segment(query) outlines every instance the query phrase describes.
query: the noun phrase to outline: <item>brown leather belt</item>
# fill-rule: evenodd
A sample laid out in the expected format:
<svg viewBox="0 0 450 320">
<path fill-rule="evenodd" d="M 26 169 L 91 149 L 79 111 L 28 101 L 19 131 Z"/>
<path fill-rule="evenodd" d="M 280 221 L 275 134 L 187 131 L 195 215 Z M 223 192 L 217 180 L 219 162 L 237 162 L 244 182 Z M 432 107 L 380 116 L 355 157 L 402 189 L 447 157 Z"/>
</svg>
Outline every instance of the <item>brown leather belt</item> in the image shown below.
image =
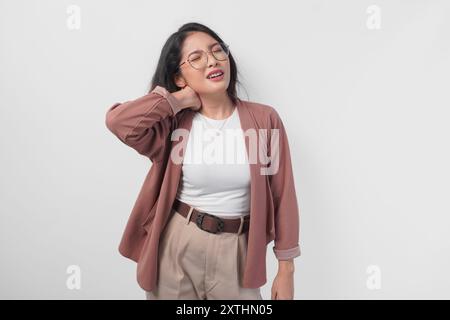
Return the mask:
<svg viewBox="0 0 450 320">
<path fill-rule="evenodd" d="M 198 227 L 203 230 L 212 233 L 228 232 L 229 233 L 238 233 L 241 225 L 241 218 L 223 219 L 219 217 L 193 208 L 192 213 L 189 220 L 195 222 Z M 188 204 L 183 202 L 176 198 L 173 205 L 173 209 L 182 215 L 182 216 L 187 217 L 192 207 Z M 241 233 L 247 232 L 249 228 L 249 222 L 250 216 L 248 215 L 242 219 L 243 223 Z"/>
</svg>

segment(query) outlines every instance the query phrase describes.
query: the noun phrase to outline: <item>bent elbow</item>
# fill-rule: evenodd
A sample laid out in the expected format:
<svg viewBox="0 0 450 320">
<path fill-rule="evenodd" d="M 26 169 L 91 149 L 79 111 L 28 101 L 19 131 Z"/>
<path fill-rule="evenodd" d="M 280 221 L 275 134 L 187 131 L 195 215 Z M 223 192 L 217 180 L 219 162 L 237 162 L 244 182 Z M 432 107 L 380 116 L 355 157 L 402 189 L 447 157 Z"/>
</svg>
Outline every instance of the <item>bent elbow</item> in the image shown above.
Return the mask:
<svg viewBox="0 0 450 320">
<path fill-rule="evenodd" d="M 122 103 L 116 103 L 110 107 L 107 111 L 105 117 L 105 124 L 106 126 L 111 132 L 116 133 L 117 131 L 117 123 L 114 111 L 115 108 L 121 104 Z"/>
</svg>

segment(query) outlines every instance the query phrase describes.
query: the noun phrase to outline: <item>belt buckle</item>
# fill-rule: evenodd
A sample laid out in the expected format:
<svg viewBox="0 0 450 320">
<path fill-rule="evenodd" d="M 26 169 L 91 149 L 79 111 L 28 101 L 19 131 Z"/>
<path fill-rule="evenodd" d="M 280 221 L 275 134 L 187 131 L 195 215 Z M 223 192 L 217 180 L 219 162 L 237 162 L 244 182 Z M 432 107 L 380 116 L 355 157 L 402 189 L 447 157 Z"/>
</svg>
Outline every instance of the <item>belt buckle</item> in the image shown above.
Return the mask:
<svg viewBox="0 0 450 320">
<path fill-rule="evenodd" d="M 196 218 L 196 224 L 200 229 L 210 233 L 216 234 L 218 232 L 222 232 L 224 228 L 224 221 L 218 217 L 207 213 L 205 212 L 199 212 Z M 218 222 L 217 227 L 218 228 L 214 231 L 211 231 L 203 228 L 202 224 L 205 216 L 209 216 L 213 218 Z"/>
</svg>

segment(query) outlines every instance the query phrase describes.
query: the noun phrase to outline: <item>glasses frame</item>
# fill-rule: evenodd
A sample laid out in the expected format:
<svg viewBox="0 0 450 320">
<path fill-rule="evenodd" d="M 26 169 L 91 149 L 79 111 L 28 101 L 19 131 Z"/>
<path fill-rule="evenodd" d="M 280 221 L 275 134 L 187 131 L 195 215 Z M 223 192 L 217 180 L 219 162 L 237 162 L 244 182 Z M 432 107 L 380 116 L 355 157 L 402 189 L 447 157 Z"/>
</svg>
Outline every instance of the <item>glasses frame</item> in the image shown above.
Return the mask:
<svg viewBox="0 0 450 320">
<path fill-rule="evenodd" d="M 216 58 L 212 50 L 207 51 L 203 50 L 199 50 L 197 51 L 201 51 L 206 54 L 206 66 L 208 65 L 209 57 L 208 53 L 210 53 L 214 58 L 215 59 L 219 61 L 225 61 L 228 59 L 230 51 L 229 49 L 229 45 L 223 42 L 219 42 L 220 45 L 226 48 L 226 50 L 227 58 L 222 60 Z M 189 65 L 193 68 L 197 70 L 201 70 L 203 68 L 198 69 L 194 67 L 191 63 L 189 59 L 189 56 L 193 53 L 191 53 L 186 60 L 185 60 L 179 65 L 178 66 L 177 71 L 179 72 L 182 65 L 186 63 L 187 62 L 189 62 Z"/>
</svg>

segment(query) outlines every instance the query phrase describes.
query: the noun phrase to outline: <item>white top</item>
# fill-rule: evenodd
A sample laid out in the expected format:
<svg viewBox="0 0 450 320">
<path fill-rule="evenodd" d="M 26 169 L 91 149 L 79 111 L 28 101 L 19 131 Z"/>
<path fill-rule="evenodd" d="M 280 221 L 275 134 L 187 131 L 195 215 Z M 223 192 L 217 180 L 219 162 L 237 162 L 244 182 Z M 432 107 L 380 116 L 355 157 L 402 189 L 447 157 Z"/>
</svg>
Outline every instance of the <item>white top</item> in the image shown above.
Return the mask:
<svg viewBox="0 0 450 320">
<path fill-rule="evenodd" d="M 232 115 L 225 119 L 218 120 L 207 117 L 198 112 L 194 116 L 191 130 L 189 136 L 183 161 L 182 172 L 176 198 L 200 210 L 225 218 L 244 216 L 250 214 L 250 172 L 243 131 L 241 127 L 238 111 L 236 105 Z"/>
</svg>

